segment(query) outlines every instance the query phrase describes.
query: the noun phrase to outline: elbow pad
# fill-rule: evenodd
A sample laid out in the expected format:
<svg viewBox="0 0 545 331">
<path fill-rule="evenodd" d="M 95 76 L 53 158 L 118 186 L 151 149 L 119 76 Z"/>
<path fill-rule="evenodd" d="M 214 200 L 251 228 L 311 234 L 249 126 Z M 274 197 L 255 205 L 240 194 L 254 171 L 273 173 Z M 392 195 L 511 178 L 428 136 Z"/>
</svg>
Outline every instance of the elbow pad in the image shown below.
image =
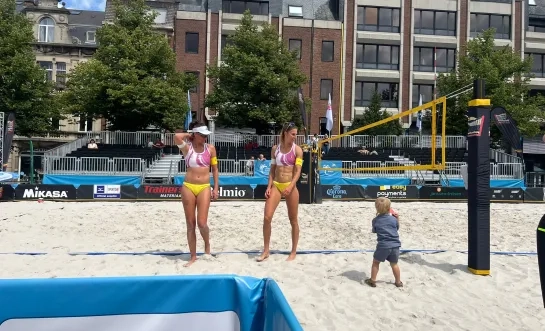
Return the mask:
<svg viewBox="0 0 545 331">
<path fill-rule="evenodd" d="M 271 158 L 271 163 L 269 164 L 273 165 L 276 165 L 276 160 L 274 157 L 272 160 Z"/>
</svg>

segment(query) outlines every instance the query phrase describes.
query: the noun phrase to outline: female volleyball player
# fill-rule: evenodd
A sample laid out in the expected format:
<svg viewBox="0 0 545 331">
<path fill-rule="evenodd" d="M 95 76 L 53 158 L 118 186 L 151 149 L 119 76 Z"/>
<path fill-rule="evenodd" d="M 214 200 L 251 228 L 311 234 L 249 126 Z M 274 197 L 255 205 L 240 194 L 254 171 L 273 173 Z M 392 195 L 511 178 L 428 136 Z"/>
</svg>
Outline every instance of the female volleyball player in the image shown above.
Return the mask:
<svg viewBox="0 0 545 331">
<path fill-rule="evenodd" d="M 211 199 L 216 200 L 218 197 L 219 183 L 216 150 L 214 146 L 206 143 L 207 137 L 211 133 L 204 123 L 196 121 L 190 124 L 189 129 L 189 133 L 179 133 L 175 134 L 174 141 L 181 151 L 184 156 L 186 167 L 186 173 L 181 191 L 183 207 L 185 214 L 187 230 L 187 239 L 190 252 L 190 260 L 184 267 L 190 267 L 197 259 L 196 250 L 196 227 L 198 227 L 205 244 L 205 254 L 210 254 L 209 228 L 207 222 L 209 208 Z M 210 166 L 212 170 L 214 182 L 214 189 L 210 191 Z"/>
<path fill-rule="evenodd" d="M 271 224 L 274 213 L 282 197 L 285 198 L 292 230 L 292 248 L 289 256 L 288 261 L 295 259 L 297 246 L 299 237 L 298 212 L 299 202 L 299 193 L 297 189 L 296 184 L 300 176 L 303 162 L 303 152 L 301 148 L 295 144 L 297 133 L 297 128 L 294 123 L 288 123 L 283 126 L 280 137 L 280 144 L 272 147 L 271 156 L 271 164 L 267 189 L 265 194 L 266 200 L 263 225 L 264 247 L 263 254 L 256 260 L 259 262 L 263 261 L 269 257 L 270 251 Z"/>
</svg>

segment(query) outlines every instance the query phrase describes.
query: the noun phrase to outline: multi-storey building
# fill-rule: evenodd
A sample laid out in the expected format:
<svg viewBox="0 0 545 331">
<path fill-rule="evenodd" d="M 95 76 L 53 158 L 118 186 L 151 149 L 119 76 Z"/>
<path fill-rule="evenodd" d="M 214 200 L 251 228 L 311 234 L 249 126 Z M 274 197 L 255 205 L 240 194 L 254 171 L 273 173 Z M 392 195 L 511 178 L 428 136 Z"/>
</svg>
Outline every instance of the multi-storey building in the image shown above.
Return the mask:
<svg viewBox="0 0 545 331">
<path fill-rule="evenodd" d="M 509 45 L 522 55 L 534 54 L 535 63 L 533 70 L 537 77 L 531 82 L 535 93 L 545 88 L 545 21 L 542 17 L 545 13 L 545 1 L 541 0 L 350 0 L 275 0 L 265 1 L 211 0 L 205 1 L 181 0 L 176 14 L 175 43 L 179 70 L 195 73 L 199 78 L 199 87 L 192 93 L 192 108 L 206 117 L 213 127 L 214 112 L 203 107 L 205 95 L 212 88 L 205 72 L 207 65 L 219 64 L 227 36 L 233 33 L 245 10 L 249 9 L 257 23 L 268 22 L 274 26 L 290 49 L 299 51 L 301 69 L 310 79 L 304 88 L 304 94 L 312 99 L 311 132 L 325 133 L 325 115 L 329 93 L 331 92 L 335 124 L 332 134 L 346 131 L 354 117 L 363 113 L 376 89 L 382 97 L 382 106 L 392 113 L 406 110 L 418 105 L 420 94 L 425 102 L 432 100 L 435 94 L 436 73 L 447 72 L 456 66 L 457 51 L 469 40 L 488 28 L 496 28 L 496 42 L 498 46 Z M 415 119 L 403 118 L 403 125 L 407 129 Z"/>
</svg>

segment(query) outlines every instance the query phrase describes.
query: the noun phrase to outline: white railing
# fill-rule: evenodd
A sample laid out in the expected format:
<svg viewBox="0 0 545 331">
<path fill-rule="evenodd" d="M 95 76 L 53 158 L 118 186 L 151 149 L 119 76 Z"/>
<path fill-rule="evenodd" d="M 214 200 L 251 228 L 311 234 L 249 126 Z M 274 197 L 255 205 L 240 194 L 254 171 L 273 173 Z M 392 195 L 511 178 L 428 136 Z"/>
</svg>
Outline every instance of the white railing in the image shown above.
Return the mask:
<svg viewBox="0 0 545 331">
<path fill-rule="evenodd" d="M 44 156 L 43 158 L 44 174 L 60 174 L 105 175 L 134 174 L 140 174 L 146 171 L 146 161 L 139 158 L 118 158 L 96 157 L 74 157 Z"/>
<path fill-rule="evenodd" d="M 523 160 L 519 157 L 494 149 L 490 149 L 489 156 L 490 154 L 490 159 L 491 159 L 498 163 L 523 163 Z"/>
<path fill-rule="evenodd" d="M 117 175 L 122 174 L 141 174 L 147 171 L 146 161 L 139 158 L 120 158 L 92 157 L 71 157 L 45 156 L 43 160 L 45 174 Z M 413 178 L 417 175 L 415 170 L 382 170 L 383 167 L 389 167 L 400 166 L 400 163 L 393 161 L 342 161 L 342 177 L 390 177 Z M 522 179 L 524 175 L 522 163 L 490 163 L 491 179 Z M 252 169 L 247 168 L 247 160 L 221 159 L 218 162 L 219 173 L 223 175 L 245 176 L 252 175 Z M 447 162 L 444 174 L 450 178 L 461 178 L 460 169 L 466 162 Z M 169 171 L 169 178 L 175 174 L 180 175 L 186 172 L 186 163 L 182 160 L 178 163 L 173 163 Z M 377 168 L 366 170 L 357 170 L 362 168 Z"/>
</svg>

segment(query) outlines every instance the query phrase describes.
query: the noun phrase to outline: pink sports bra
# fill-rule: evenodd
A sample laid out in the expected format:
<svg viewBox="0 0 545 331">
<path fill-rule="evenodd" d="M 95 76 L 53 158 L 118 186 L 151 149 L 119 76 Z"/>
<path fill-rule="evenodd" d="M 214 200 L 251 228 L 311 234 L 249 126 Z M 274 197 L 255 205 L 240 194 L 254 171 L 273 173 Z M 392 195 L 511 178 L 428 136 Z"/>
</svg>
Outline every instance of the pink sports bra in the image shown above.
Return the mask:
<svg viewBox="0 0 545 331">
<path fill-rule="evenodd" d="M 191 167 L 195 168 L 200 167 L 206 167 L 206 168 L 210 167 L 211 161 L 211 155 L 208 148 L 207 144 L 204 144 L 204 151 L 200 153 L 195 152 L 194 148 L 193 148 L 192 144 L 189 144 L 189 149 L 187 154 L 185 158 L 186 167 Z"/>
<path fill-rule="evenodd" d="M 296 156 L 295 149 L 296 145 L 295 142 L 292 146 L 291 150 L 287 153 L 285 154 L 281 152 L 281 145 L 278 145 L 275 154 L 276 165 L 283 166 L 294 166 L 296 162 Z"/>
</svg>

